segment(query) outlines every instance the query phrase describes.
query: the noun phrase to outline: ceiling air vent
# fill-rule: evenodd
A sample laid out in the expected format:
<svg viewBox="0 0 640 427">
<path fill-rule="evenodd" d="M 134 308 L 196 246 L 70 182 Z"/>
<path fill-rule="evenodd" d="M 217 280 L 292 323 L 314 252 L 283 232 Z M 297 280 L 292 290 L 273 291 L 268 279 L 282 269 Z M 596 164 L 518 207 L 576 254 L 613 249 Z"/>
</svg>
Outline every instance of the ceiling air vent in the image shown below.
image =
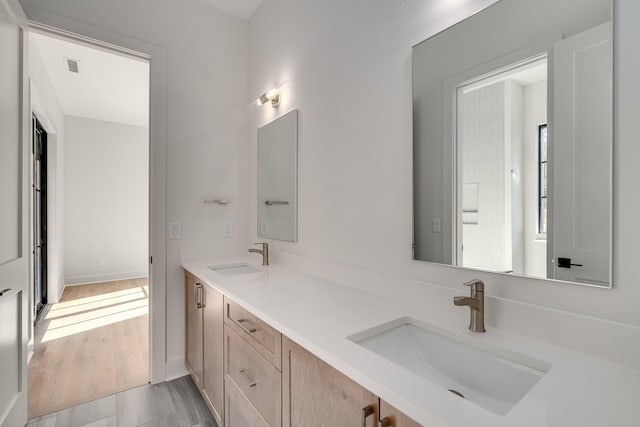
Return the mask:
<svg viewBox="0 0 640 427">
<path fill-rule="evenodd" d="M 66 63 L 68 71 L 74 73 L 79 73 L 79 61 L 74 59 L 69 58 L 65 58 Z"/>
</svg>

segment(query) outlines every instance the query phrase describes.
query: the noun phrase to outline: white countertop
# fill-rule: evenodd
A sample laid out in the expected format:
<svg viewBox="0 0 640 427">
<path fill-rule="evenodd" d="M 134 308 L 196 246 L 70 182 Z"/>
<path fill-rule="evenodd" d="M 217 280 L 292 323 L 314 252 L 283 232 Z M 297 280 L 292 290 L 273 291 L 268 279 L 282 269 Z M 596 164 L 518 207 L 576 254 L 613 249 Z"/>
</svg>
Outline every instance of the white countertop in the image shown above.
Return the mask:
<svg viewBox="0 0 640 427">
<path fill-rule="evenodd" d="M 426 427 L 449 426 L 458 427 L 563 427 L 574 426 L 587 427 L 640 426 L 640 371 L 599 358 L 488 327 L 485 334 L 475 334 L 466 329 L 466 323 L 450 322 L 452 310 L 461 310 L 468 317 L 468 310 L 423 299 L 418 300 L 400 292 L 391 298 L 305 274 L 275 265 L 264 267 L 261 273 L 225 277 L 206 267 L 244 261 L 255 266 L 255 258 L 251 257 L 203 261 L 183 261 L 182 266 L 208 284 L 241 305 L 297 343 Z M 350 335 L 404 316 L 409 316 L 474 340 L 481 340 L 543 361 L 551 365 L 551 369 L 506 416 L 497 415 L 473 403 L 455 396 L 437 384 L 418 376 L 347 339 Z M 459 294 L 458 290 L 452 289 L 451 296 Z M 589 332 L 578 330 L 581 335 Z"/>
</svg>

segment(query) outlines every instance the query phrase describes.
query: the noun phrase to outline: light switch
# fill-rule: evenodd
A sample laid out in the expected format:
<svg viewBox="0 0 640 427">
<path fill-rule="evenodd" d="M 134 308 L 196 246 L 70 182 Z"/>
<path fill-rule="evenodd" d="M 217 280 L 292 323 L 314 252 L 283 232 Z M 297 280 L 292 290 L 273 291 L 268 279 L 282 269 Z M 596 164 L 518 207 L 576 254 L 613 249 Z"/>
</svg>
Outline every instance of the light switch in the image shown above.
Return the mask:
<svg viewBox="0 0 640 427">
<path fill-rule="evenodd" d="M 226 237 L 232 237 L 233 235 L 233 225 L 231 221 L 225 221 L 223 225 L 223 236 Z"/>
<path fill-rule="evenodd" d="M 439 218 L 433 218 L 432 223 L 432 231 L 435 233 L 441 233 L 441 219 Z"/>
<path fill-rule="evenodd" d="M 169 239 L 175 240 L 180 239 L 181 239 L 181 223 L 177 222 L 173 222 L 169 224 Z"/>
<path fill-rule="evenodd" d="M 105 267 L 106 265 L 106 260 L 104 259 L 98 259 L 97 262 L 97 267 Z"/>
</svg>

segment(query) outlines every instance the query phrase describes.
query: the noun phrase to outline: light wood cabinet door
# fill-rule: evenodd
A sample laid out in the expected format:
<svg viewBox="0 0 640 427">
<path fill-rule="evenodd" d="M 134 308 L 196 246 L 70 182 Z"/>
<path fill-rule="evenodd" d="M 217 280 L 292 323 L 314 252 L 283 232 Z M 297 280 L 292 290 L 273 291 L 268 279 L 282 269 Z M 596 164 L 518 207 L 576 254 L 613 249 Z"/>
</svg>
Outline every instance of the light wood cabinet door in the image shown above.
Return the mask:
<svg viewBox="0 0 640 427">
<path fill-rule="evenodd" d="M 211 410 L 218 424 L 221 425 L 224 418 L 224 369 L 223 362 L 224 354 L 223 350 L 224 336 L 224 303 L 222 294 L 209 286 L 204 286 L 204 293 L 203 324 L 203 348 L 204 356 L 203 379 L 203 393 Z"/>
<path fill-rule="evenodd" d="M 378 398 L 367 390 L 284 336 L 283 338 L 283 427 L 290 427 L 363 426 L 372 427 L 377 426 L 378 416 Z"/>
<path fill-rule="evenodd" d="M 421 427 L 423 426 L 415 421 L 386 402 L 380 398 L 380 427 Z"/>
<path fill-rule="evenodd" d="M 185 363 L 194 381 L 200 390 L 202 389 L 203 373 L 203 310 L 201 309 L 203 286 L 199 283 L 197 278 L 190 273 L 186 273 L 185 285 L 186 343 L 186 348 Z"/>
</svg>

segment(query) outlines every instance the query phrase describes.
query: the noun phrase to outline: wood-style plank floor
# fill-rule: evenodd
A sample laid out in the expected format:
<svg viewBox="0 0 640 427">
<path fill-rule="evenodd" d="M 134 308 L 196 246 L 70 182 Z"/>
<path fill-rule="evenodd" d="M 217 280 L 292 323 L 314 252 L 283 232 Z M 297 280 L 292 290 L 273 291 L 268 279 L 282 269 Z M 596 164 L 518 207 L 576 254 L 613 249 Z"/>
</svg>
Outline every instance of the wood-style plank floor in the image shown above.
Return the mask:
<svg viewBox="0 0 640 427">
<path fill-rule="evenodd" d="M 143 386 L 76 406 L 30 421 L 26 427 L 183 427 L 217 427 L 215 422 L 204 400 L 189 375 L 172 381 L 153 385 L 148 384 Z"/>
<path fill-rule="evenodd" d="M 59 303 L 48 306 L 41 315 L 34 330 L 34 354 L 29 364 L 28 413 L 30 419 L 88 402 L 148 383 L 148 278 L 142 278 L 66 287 Z"/>
</svg>

